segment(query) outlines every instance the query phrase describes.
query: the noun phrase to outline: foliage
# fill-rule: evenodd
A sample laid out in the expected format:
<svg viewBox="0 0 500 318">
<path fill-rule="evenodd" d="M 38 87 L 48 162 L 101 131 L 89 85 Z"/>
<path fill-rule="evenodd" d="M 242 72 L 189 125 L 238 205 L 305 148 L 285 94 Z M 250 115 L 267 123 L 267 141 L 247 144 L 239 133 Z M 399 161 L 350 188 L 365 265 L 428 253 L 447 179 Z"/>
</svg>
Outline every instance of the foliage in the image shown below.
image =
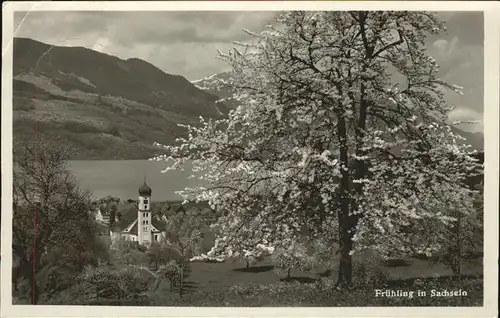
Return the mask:
<svg viewBox="0 0 500 318">
<path fill-rule="evenodd" d="M 305 240 L 292 242 L 289 246 L 283 246 L 273 251 L 271 258 L 276 267 L 277 274 L 291 278 L 292 270 L 295 269 L 304 272 L 316 272 L 319 270 L 325 270 L 330 271 L 335 265 L 333 262 L 333 256 L 338 253 L 338 246 L 335 239 L 331 237 L 329 238 L 306 241 Z"/>
<path fill-rule="evenodd" d="M 172 249 L 181 256 L 182 260 L 187 260 L 195 255 L 199 253 L 203 237 L 202 234 L 202 229 L 205 225 L 203 217 L 199 213 L 199 211 L 193 210 L 181 210 L 173 212 L 166 216 L 167 221 L 165 227 L 166 238 L 165 243 Z"/>
<path fill-rule="evenodd" d="M 387 285 L 388 278 L 383 269 L 380 265 L 384 259 L 372 252 L 365 252 L 357 258 L 353 260 L 353 284 L 360 287 L 365 286 L 377 286 L 381 288 Z"/>
<path fill-rule="evenodd" d="M 93 205 L 100 210 L 103 216 L 108 214 L 109 218 L 109 224 L 110 228 L 113 228 L 115 221 L 117 217 L 118 207 L 121 201 L 118 197 L 107 196 L 93 202 Z"/>
<path fill-rule="evenodd" d="M 482 203 L 482 195 L 478 195 L 475 202 L 477 204 L 470 214 L 461 214 L 460 211 L 450 211 L 455 219 L 450 227 L 443 228 L 438 234 L 443 243 L 440 252 L 437 256 L 436 261 L 439 261 L 450 267 L 454 275 L 460 276 L 462 274 L 461 270 L 463 261 L 471 254 L 472 254 L 482 247 L 483 220 L 480 218 L 483 212 Z"/>
<path fill-rule="evenodd" d="M 337 255 L 339 252 L 339 248 L 338 241 L 335 235 L 332 234 L 329 238 L 320 239 L 312 240 L 309 244 L 309 260 L 311 269 L 315 270 L 320 269 L 325 269 L 329 270 L 335 267 L 334 258 L 333 260 L 332 255 Z M 334 231 L 334 233 L 338 231 Z"/>
<path fill-rule="evenodd" d="M 137 265 L 147 264 L 148 260 L 145 247 L 141 245 L 136 241 L 117 240 L 113 242 L 110 249 L 111 259 L 114 264 Z"/>
<path fill-rule="evenodd" d="M 50 300 L 47 304 L 63 304 L 68 305 L 89 304 L 101 301 L 112 301 L 138 298 L 150 289 L 151 281 L 151 277 L 139 269 L 131 266 L 127 266 L 116 268 L 110 267 L 104 264 L 99 264 L 101 265 L 96 267 L 90 266 L 86 267 L 78 277 L 75 285 L 71 288 L 62 292 L 56 297 Z"/>
<path fill-rule="evenodd" d="M 280 273 L 286 273 L 287 278 L 291 278 L 291 270 L 296 268 L 302 270 L 308 270 L 311 264 L 310 257 L 308 254 L 307 246 L 303 244 L 296 242 L 292 242 L 291 246 L 285 247 L 281 247 L 275 250 L 272 255 L 273 263 L 281 270 Z"/>
<path fill-rule="evenodd" d="M 166 270 L 165 274 L 170 282 L 172 291 L 175 283 L 179 285 L 179 295 L 183 294 L 185 278 L 187 277 L 189 270 L 189 259 L 200 252 L 203 240 L 203 234 L 202 230 L 206 227 L 206 214 L 203 210 L 179 208 L 180 209 L 170 209 L 166 204 L 162 210 L 163 218 L 166 219 L 165 226 L 165 236 L 161 243 L 161 248 L 171 257 L 166 265 L 160 266 L 160 270 Z"/>
<path fill-rule="evenodd" d="M 94 240 L 94 246 L 90 246 L 89 250 L 79 250 L 73 247 L 62 248 L 58 247 L 51 248 L 42 259 L 42 266 L 37 273 L 37 283 L 40 289 L 41 297 L 46 300 L 73 285 L 76 277 L 82 271 L 82 264 L 87 264 L 96 265 L 100 262 L 109 260 L 108 248 L 100 240 Z"/>
<path fill-rule="evenodd" d="M 161 265 L 158 271 L 160 277 L 166 277 L 168 280 L 170 284 L 170 291 L 173 291 L 176 283 L 181 280 L 182 272 L 183 271 L 182 264 L 183 263 L 178 260 L 173 260 L 169 261 L 165 264 Z M 180 290 L 182 289 L 181 287 Z"/>
<path fill-rule="evenodd" d="M 205 121 L 202 117 L 199 126 L 186 126 L 190 136 L 180 139 L 177 146 L 164 146 L 165 153 L 155 159 L 173 162 L 166 170 L 181 168 L 187 159 L 193 162 L 196 177 L 204 181 L 204 185 L 181 192 L 185 197 L 208 201 L 215 210 L 224 211 L 218 221 L 219 233 L 214 249 L 230 251 L 246 249 L 246 242 L 264 243 L 277 249 L 299 242 L 332 237 L 331 227 L 323 225 L 335 219 L 340 257 L 338 282 L 347 285 L 352 281 L 352 254 L 370 248 L 387 257 L 412 253 L 433 253 L 441 247 L 435 231 L 451 224 L 455 218 L 449 211 L 467 216 L 471 211 L 473 191 L 464 185 L 464 180 L 480 172 L 481 167 L 473 157 L 474 153 L 445 121 L 452 108 L 444 102 L 444 89 L 460 92 L 460 88 L 439 79 L 437 62 L 425 53 L 425 37 L 442 32 L 443 26 L 434 13 L 398 11 L 350 12 L 339 11 L 319 12 L 294 11 L 278 15 L 276 27 L 271 26 L 260 33 L 251 33 L 253 42 L 237 43 L 237 47 L 220 55 L 232 68 L 230 83 L 239 106 L 227 119 Z"/>
<path fill-rule="evenodd" d="M 241 251 L 237 251 L 232 254 L 232 258 L 236 260 L 240 260 L 245 262 L 247 268 L 263 260 L 264 257 L 271 254 L 273 250 L 267 247 L 262 244 L 257 244 L 256 246 L 252 246 L 252 248 L 248 249 L 244 249 Z"/>
<path fill-rule="evenodd" d="M 159 269 L 159 266 L 165 265 L 171 261 L 179 261 L 181 257 L 177 251 L 175 250 L 165 242 L 158 242 L 160 243 L 154 242 L 148 249 L 146 253 L 149 259 L 149 261 L 155 264 L 155 269 Z"/>
<path fill-rule="evenodd" d="M 137 216 L 137 204 L 134 200 L 129 202 L 122 202 L 117 206 L 116 217 L 117 223 L 124 225 L 126 224 L 127 225 L 131 223 Z"/>
<path fill-rule="evenodd" d="M 43 271 L 43 267 L 57 264 L 73 268 L 75 274 L 88 264 L 94 264 L 101 258 L 105 259 L 107 255 L 102 249 L 97 238 L 98 228 L 91 211 L 90 193 L 80 190 L 66 164 L 71 152 L 70 149 L 60 145 L 57 140 L 47 140 L 41 139 L 14 147 L 14 155 L 13 228 L 13 252 L 20 261 L 20 273 L 22 277 L 29 280 L 31 303 L 37 304 L 40 290 L 32 271 L 38 272 Z M 59 254 L 58 258 L 54 258 L 55 253 Z"/>
</svg>

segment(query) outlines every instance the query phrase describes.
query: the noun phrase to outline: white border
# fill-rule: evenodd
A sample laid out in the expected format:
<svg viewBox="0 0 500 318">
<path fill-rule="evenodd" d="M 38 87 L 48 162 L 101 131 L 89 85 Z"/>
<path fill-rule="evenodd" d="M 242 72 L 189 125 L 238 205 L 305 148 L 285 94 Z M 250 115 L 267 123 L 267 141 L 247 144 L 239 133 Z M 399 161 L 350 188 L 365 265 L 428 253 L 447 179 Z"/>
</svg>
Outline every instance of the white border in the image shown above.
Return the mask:
<svg viewBox="0 0 500 318">
<path fill-rule="evenodd" d="M 287 308 L 268 308 L 150 307 L 66 306 L 11 306 L 11 237 L 12 213 L 2 213 L 1 311 L 0 316 L 5 317 L 102 317 L 106 316 L 143 317 L 167 316 L 178 317 L 236 316 L 281 317 L 326 317 L 331 316 L 362 317 L 377 316 L 410 317 L 424 316 L 429 317 L 493 317 L 497 315 L 498 247 L 498 177 L 499 95 L 500 25 L 498 18 L 500 14 L 500 4 L 496 2 L 453 2 L 443 1 L 429 2 L 425 1 L 399 2 L 394 1 L 376 2 L 367 1 L 351 2 L 298 2 L 264 1 L 252 2 L 246 1 L 236 2 L 216 1 L 141 2 L 9 2 L 2 5 L 3 30 L 2 49 L 2 170 L 2 212 L 11 211 L 12 203 L 12 100 L 12 55 L 13 11 L 209 11 L 271 11 L 294 10 L 417 10 L 440 11 L 485 11 L 485 68 L 484 123 L 485 145 L 485 212 L 485 220 L 484 291 L 484 307 L 397 307 Z"/>
</svg>

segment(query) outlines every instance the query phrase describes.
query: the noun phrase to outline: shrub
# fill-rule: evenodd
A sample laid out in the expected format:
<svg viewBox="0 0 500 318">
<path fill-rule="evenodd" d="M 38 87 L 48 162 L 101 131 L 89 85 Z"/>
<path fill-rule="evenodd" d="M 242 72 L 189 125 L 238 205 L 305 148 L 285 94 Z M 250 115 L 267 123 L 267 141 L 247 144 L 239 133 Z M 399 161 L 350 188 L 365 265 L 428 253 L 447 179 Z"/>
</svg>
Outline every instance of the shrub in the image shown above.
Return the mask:
<svg viewBox="0 0 500 318">
<path fill-rule="evenodd" d="M 387 275 L 383 272 L 380 259 L 374 255 L 366 254 L 358 258 L 353 258 L 353 285 L 369 285 L 380 286 L 384 285 L 387 280 Z"/>
<path fill-rule="evenodd" d="M 78 277 L 75 285 L 57 295 L 47 302 L 49 304 L 64 304 L 69 305 L 90 304 L 102 302 L 113 302 L 131 299 L 144 298 L 142 294 L 147 291 L 150 283 L 150 277 L 134 267 L 126 267 L 117 269 L 106 266 L 101 266 L 95 267 L 87 266 L 84 270 Z"/>
<path fill-rule="evenodd" d="M 41 298 L 45 298 L 48 299 L 52 297 L 56 294 L 70 287 L 74 284 L 75 280 L 78 275 L 74 268 L 69 266 L 55 265 L 46 265 L 37 275 L 37 283 L 39 288 L 41 292 Z"/>
</svg>

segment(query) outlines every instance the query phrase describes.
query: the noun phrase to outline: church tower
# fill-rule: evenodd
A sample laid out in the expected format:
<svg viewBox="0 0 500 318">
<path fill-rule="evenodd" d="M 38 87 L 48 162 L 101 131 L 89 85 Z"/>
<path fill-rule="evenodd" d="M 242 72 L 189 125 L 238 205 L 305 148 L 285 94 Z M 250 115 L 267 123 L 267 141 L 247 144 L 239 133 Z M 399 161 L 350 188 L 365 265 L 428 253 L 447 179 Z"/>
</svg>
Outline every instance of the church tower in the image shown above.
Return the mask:
<svg viewBox="0 0 500 318">
<path fill-rule="evenodd" d="M 150 245 L 152 242 L 152 228 L 151 217 L 152 219 L 151 210 L 151 197 L 152 191 L 150 187 L 146 184 L 146 179 L 144 179 L 144 183 L 139 189 L 138 212 L 137 224 L 138 228 L 138 240 L 139 244 L 144 245 Z"/>
</svg>

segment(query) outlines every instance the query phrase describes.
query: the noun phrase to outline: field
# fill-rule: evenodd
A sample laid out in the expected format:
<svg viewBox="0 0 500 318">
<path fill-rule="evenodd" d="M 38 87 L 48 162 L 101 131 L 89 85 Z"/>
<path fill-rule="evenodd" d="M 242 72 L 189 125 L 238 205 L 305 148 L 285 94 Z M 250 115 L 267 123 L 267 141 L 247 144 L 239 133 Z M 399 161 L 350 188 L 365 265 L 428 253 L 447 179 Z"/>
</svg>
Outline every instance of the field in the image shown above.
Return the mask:
<svg viewBox="0 0 500 318">
<path fill-rule="evenodd" d="M 234 262 L 214 263 L 209 263 L 195 262 L 191 263 L 191 274 L 187 280 L 192 284 L 190 290 L 197 290 L 209 292 L 221 291 L 235 285 L 271 284 L 280 282 L 281 277 L 273 268 L 272 262 L 268 259 L 247 269 L 243 263 Z M 452 274 L 451 270 L 441 263 L 435 264 L 431 261 L 416 259 L 408 259 L 409 265 L 393 267 L 381 265 L 378 267 L 386 276 L 388 280 L 402 280 L 414 278 L 421 278 L 441 276 L 449 276 Z M 292 277 L 299 281 L 310 282 L 324 276 L 324 270 L 318 270 L 317 273 L 306 273 L 294 270 L 292 270 Z M 477 261 L 473 261 L 465 264 L 463 271 L 465 275 L 480 275 L 482 270 L 482 265 Z M 336 273 L 332 273 L 332 280 L 336 279 Z"/>
<path fill-rule="evenodd" d="M 144 271 L 140 274 L 149 280 L 150 290 L 140 296 L 118 298 L 87 298 L 71 289 L 63 292 L 56 298 L 46 304 L 62 304 L 152 306 L 242 306 L 247 307 L 258 306 L 320 306 L 336 307 L 355 306 L 481 306 L 483 299 L 482 259 L 468 260 L 462 268 L 463 274 L 460 278 L 451 276 L 451 271 L 443 265 L 429 260 L 410 258 L 403 260 L 397 260 L 384 264 L 378 264 L 375 269 L 384 273 L 384 280 L 374 281 L 360 281 L 358 275 L 352 287 L 346 290 L 336 290 L 334 284 L 336 280 L 336 272 L 326 272 L 321 269 L 307 273 L 293 270 L 290 279 L 283 278 L 283 273 L 276 271 L 269 258 L 248 268 L 243 263 L 227 261 L 222 263 L 190 262 L 187 273 L 182 297 L 177 287 L 171 292 L 168 279 L 156 280 Z M 410 292 L 427 291 L 427 297 L 375 297 L 375 289 Z M 431 290 L 444 291 L 459 291 L 468 293 L 459 297 L 430 297 Z M 354 274 L 359 275 L 359 268 L 366 264 L 360 257 L 353 258 Z M 30 301 L 15 292 L 14 298 L 15 304 L 26 304 Z"/>
<path fill-rule="evenodd" d="M 186 282 L 185 294 L 181 299 L 177 291 L 171 292 L 167 283 L 161 285 L 150 295 L 151 305 L 167 306 L 171 305 L 182 306 L 346 306 L 393 305 L 401 303 L 407 306 L 428 306 L 451 305 L 477 306 L 482 304 L 482 266 L 480 260 L 470 261 L 463 266 L 464 275 L 460 281 L 451 277 L 451 271 L 441 264 L 436 264 L 432 261 L 416 259 L 407 259 L 406 262 L 396 262 L 398 266 L 387 264 L 378 267 L 386 276 L 387 280 L 379 283 L 367 282 L 358 282 L 353 290 L 331 294 L 336 292 L 332 285 L 336 279 L 336 272 L 326 274 L 320 270 L 315 273 L 306 273 L 293 270 L 291 280 L 285 279 L 275 271 L 269 259 L 248 268 L 244 264 L 235 262 L 213 263 L 194 262 L 190 264 L 191 270 Z M 406 290 L 426 290 L 430 293 L 431 289 L 442 290 L 464 290 L 469 294 L 464 297 L 414 299 L 402 298 L 375 298 L 375 289 L 388 288 Z"/>
</svg>

